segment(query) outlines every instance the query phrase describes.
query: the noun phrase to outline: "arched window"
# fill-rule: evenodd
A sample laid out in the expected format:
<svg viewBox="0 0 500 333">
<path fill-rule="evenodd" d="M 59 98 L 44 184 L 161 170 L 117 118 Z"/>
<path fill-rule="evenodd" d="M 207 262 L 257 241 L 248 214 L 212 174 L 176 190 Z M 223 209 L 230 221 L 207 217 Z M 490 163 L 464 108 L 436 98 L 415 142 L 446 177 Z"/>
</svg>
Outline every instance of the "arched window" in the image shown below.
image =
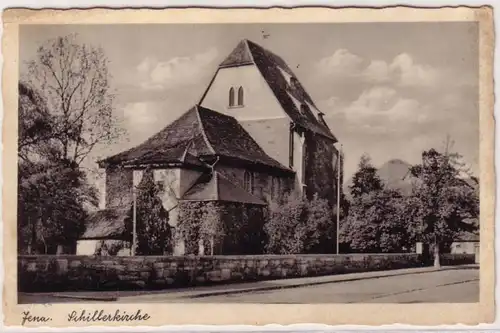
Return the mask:
<svg viewBox="0 0 500 333">
<path fill-rule="evenodd" d="M 242 87 L 240 86 L 238 90 L 238 106 L 243 106 L 244 104 L 244 92 Z"/>
<path fill-rule="evenodd" d="M 253 193 L 253 175 L 251 172 L 247 171 L 245 171 L 244 176 L 244 187 L 248 192 Z"/>
<path fill-rule="evenodd" d="M 235 105 L 235 102 L 234 89 L 232 86 L 229 91 L 229 106 L 231 107 Z"/>
</svg>

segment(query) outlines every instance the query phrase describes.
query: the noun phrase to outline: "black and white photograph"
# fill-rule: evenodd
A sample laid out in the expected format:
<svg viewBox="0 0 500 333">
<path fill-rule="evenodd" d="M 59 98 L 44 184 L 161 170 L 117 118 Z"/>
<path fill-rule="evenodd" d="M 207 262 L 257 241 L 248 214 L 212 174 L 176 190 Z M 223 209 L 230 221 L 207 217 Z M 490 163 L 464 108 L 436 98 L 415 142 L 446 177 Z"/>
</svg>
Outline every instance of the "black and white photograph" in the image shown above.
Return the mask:
<svg viewBox="0 0 500 333">
<path fill-rule="evenodd" d="M 17 304 L 91 303 L 96 304 L 194 303 L 271 304 L 360 304 L 479 303 L 480 299 L 480 90 L 479 23 L 475 21 L 431 22 L 318 22 L 303 23 L 121 24 L 19 24 L 17 175 Z M 73 314 L 73 321 L 85 321 L 102 315 L 84 311 Z"/>
</svg>

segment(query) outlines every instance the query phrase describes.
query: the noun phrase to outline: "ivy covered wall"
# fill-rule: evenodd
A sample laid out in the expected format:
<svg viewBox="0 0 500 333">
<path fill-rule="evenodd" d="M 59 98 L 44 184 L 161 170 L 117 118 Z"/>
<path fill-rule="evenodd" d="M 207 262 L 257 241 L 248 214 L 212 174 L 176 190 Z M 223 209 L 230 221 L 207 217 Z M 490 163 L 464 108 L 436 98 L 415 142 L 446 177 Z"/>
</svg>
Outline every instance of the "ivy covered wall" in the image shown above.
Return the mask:
<svg viewBox="0 0 500 333">
<path fill-rule="evenodd" d="M 264 252 L 265 236 L 263 229 L 263 225 L 265 221 L 265 208 L 262 206 L 229 202 L 180 202 L 179 207 L 179 223 L 176 232 L 183 238 L 185 246 L 185 254 L 204 255 L 259 254 Z"/>
</svg>

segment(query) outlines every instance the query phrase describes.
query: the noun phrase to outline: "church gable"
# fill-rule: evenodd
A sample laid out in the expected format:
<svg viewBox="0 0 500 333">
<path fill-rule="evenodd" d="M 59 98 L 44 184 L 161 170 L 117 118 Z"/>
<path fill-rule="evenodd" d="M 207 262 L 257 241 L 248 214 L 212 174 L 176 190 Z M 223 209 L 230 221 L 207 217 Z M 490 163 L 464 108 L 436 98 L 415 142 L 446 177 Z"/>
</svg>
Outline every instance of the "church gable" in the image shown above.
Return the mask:
<svg viewBox="0 0 500 333">
<path fill-rule="evenodd" d="M 333 141 L 337 141 L 322 118 L 323 114 L 318 109 L 293 72 L 283 59 L 275 54 L 246 39 L 239 43 L 236 47 L 220 65 L 212 81 L 201 99 L 200 104 L 221 110 L 225 110 L 226 114 L 233 116 L 239 120 L 275 118 L 284 116 L 303 128 Z M 244 95 L 244 103 L 235 103 L 235 93 Z"/>
<path fill-rule="evenodd" d="M 255 64 L 244 61 L 237 61 L 238 58 L 229 57 L 225 60 L 226 65 L 219 67 L 213 79 L 201 100 L 200 105 L 208 108 L 213 109 L 240 120 L 275 118 L 287 118 L 286 114 L 277 100 Z"/>
</svg>

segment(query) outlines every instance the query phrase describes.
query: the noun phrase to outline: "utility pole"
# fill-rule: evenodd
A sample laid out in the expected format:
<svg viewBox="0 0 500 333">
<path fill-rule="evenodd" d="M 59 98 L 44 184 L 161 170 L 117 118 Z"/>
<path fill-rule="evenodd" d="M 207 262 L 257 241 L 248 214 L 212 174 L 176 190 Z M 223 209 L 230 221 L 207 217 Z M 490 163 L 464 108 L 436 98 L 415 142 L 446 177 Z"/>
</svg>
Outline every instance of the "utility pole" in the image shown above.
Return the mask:
<svg viewBox="0 0 500 333">
<path fill-rule="evenodd" d="M 137 207 L 136 188 L 134 184 L 132 189 L 133 191 L 133 231 L 132 229 L 133 235 L 132 242 L 131 255 L 135 257 L 136 252 L 137 240 Z"/>
<path fill-rule="evenodd" d="M 340 198 L 341 190 L 340 192 L 341 184 L 341 168 L 342 148 L 342 144 L 340 144 L 340 148 L 338 154 L 339 154 L 337 159 L 338 163 L 337 170 L 338 168 L 337 179 L 337 210 L 336 237 L 336 250 L 337 254 L 340 254 L 340 250 L 339 247 L 340 243 L 339 239 L 340 213 Z"/>
</svg>

